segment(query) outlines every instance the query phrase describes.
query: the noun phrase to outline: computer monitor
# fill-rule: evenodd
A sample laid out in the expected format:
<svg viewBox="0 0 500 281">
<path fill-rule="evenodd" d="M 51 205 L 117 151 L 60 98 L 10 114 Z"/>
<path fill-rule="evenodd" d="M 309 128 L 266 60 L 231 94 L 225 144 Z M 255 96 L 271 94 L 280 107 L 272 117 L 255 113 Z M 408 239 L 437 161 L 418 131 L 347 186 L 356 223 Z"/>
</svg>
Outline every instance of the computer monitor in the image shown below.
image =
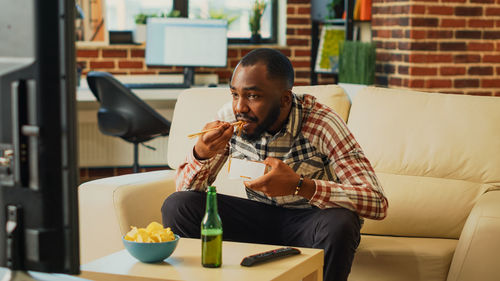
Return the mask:
<svg viewBox="0 0 500 281">
<path fill-rule="evenodd" d="M 75 1 L 15 0 L 0 0 L 0 37 L 2 41 L 0 45 L 0 266 L 10 268 L 14 274 L 28 271 L 79 274 L 78 208 L 77 191 L 78 180 L 76 138 L 76 111 L 75 33 L 74 29 Z"/>
<path fill-rule="evenodd" d="M 227 64 L 227 20 L 213 20 L 178 18 L 148 18 L 147 27 L 145 58 L 147 66 L 184 66 L 184 86 L 192 86 L 194 77 L 194 67 L 225 67 Z"/>
</svg>

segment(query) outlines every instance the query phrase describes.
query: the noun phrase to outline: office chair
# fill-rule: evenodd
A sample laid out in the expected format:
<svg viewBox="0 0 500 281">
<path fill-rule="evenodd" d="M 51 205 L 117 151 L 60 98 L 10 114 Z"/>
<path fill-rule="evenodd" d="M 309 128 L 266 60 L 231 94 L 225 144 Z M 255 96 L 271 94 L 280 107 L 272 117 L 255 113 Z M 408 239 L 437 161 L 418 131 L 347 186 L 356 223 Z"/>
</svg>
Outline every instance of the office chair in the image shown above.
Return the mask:
<svg viewBox="0 0 500 281">
<path fill-rule="evenodd" d="M 171 124 L 172 123 L 163 117 L 110 74 L 105 72 L 89 72 L 87 75 L 87 80 L 89 87 L 96 98 L 100 105 L 98 112 L 98 123 L 99 129 L 103 134 L 113 136 L 120 137 L 126 141 L 134 144 L 134 152 L 133 173 L 139 172 L 138 153 L 138 145 L 159 136 L 168 136 Z"/>
</svg>

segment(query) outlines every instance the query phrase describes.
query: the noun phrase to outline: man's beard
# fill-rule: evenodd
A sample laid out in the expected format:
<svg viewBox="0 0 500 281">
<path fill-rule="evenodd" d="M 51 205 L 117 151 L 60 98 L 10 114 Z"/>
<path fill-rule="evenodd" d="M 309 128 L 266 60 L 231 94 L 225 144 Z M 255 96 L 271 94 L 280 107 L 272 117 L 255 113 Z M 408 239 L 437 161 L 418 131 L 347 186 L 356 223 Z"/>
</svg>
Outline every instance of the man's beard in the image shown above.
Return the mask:
<svg viewBox="0 0 500 281">
<path fill-rule="evenodd" d="M 280 114 L 280 103 L 276 103 L 269 111 L 267 115 L 264 119 L 259 125 L 258 121 L 260 121 L 255 117 L 250 117 L 243 114 L 237 114 L 236 117 L 239 121 L 240 119 L 247 120 L 254 122 L 257 122 L 257 126 L 252 134 L 248 134 L 243 131 L 241 135 L 242 138 L 247 141 L 254 141 L 261 137 L 264 132 L 268 131 L 269 128 L 275 123 L 278 118 Z"/>
</svg>

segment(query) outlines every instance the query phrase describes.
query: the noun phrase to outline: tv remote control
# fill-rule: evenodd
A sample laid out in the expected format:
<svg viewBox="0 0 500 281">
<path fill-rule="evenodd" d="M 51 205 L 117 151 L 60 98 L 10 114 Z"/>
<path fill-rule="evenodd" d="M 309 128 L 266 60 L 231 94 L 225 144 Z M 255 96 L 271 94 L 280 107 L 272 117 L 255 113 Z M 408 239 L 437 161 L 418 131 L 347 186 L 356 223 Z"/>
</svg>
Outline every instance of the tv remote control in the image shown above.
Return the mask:
<svg viewBox="0 0 500 281">
<path fill-rule="evenodd" d="M 243 259 L 241 263 L 242 266 L 252 266 L 258 263 L 259 263 L 276 259 L 282 257 L 299 254 L 301 253 L 299 249 L 288 247 L 282 247 L 284 248 L 280 248 L 260 253 L 254 255 L 248 256 Z"/>
</svg>

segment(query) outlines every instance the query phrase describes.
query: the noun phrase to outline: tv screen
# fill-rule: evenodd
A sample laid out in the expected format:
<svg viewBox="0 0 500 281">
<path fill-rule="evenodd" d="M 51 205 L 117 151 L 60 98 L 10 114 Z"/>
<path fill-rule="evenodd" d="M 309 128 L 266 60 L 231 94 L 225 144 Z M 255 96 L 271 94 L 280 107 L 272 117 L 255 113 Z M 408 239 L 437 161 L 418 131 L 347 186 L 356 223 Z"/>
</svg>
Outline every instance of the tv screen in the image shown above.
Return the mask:
<svg viewBox="0 0 500 281">
<path fill-rule="evenodd" d="M 223 20 L 211 20 L 176 18 L 149 18 L 147 24 L 145 60 L 147 65 L 165 66 L 214 67 L 224 67 L 227 63 L 227 21 Z"/>
<path fill-rule="evenodd" d="M 79 270 L 79 255 L 77 189 L 78 179 L 76 145 L 75 59 L 74 34 L 75 1 L 15 0 L 0 0 L 0 78 L 0 265 L 18 271 L 33 271 L 78 274 Z"/>
</svg>

